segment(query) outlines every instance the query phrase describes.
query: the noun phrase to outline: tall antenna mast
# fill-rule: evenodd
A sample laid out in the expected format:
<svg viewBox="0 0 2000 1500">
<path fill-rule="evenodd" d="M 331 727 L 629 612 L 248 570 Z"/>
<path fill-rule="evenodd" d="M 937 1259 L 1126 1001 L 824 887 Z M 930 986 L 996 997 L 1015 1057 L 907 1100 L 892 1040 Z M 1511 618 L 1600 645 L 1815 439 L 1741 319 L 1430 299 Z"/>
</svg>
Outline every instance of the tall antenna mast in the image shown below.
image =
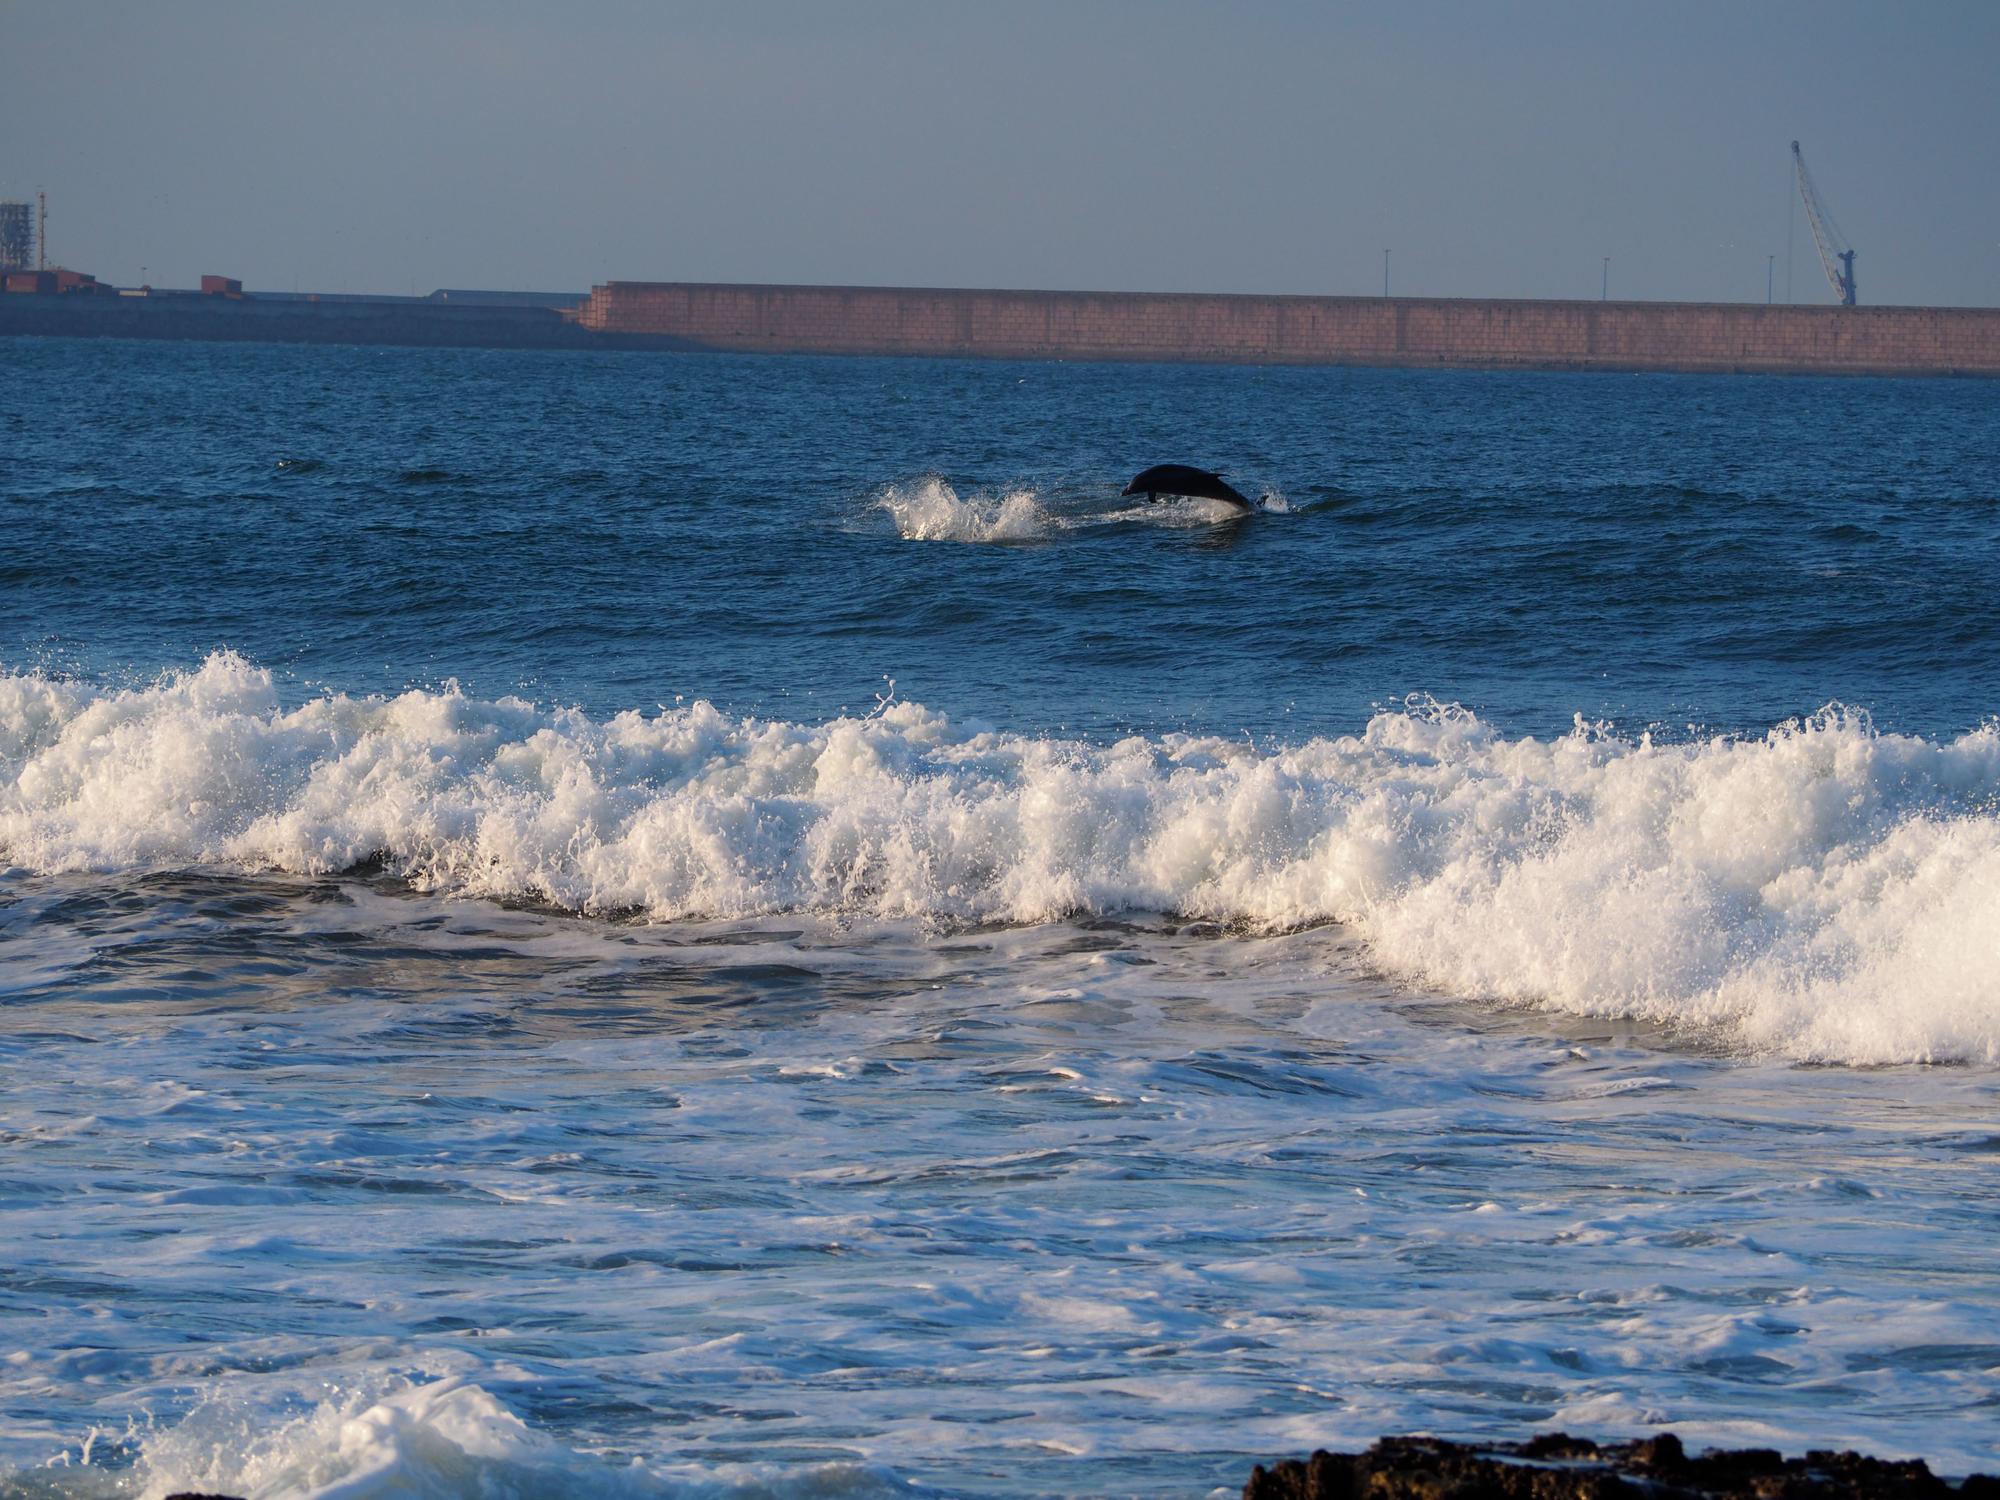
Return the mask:
<svg viewBox="0 0 2000 1500">
<path fill-rule="evenodd" d="M 1825 274 L 1842 304 L 1852 306 L 1856 304 L 1854 269 L 1855 252 L 1840 233 L 1820 199 L 1804 163 L 1799 141 L 1793 140 L 1792 145 L 1796 181 Z"/>
<path fill-rule="evenodd" d="M 46 191 L 38 188 L 37 194 L 38 210 L 38 270 L 47 270 L 47 253 L 46 236 L 47 218 Z"/>
</svg>

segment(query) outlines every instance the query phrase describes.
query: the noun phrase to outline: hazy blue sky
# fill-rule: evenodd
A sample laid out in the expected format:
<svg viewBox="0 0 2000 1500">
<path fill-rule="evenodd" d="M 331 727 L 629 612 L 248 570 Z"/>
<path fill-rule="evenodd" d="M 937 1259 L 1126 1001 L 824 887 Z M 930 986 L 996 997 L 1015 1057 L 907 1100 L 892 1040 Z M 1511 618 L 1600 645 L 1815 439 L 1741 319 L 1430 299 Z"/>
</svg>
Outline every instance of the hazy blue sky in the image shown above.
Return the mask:
<svg viewBox="0 0 2000 1500">
<path fill-rule="evenodd" d="M 1784 297 L 1791 138 L 1800 138 L 1827 201 L 1856 248 L 1862 301 L 2000 304 L 2000 4 L 1310 3 L 731 3 L 727 4 L 261 3 L 118 4 L 0 0 L 0 197 L 49 190 L 52 257 L 116 281 L 184 285 L 208 270 L 266 287 L 408 292 L 442 285 L 570 289 L 611 278 L 1351 293 L 1379 293 L 1385 246 L 1398 293 L 1596 297 L 1606 255 L 1613 296 L 1762 300 L 1769 253 Z M 1801 214 L 1792 264 L 1796 300 L 1829 300 Z"/>
</svg>

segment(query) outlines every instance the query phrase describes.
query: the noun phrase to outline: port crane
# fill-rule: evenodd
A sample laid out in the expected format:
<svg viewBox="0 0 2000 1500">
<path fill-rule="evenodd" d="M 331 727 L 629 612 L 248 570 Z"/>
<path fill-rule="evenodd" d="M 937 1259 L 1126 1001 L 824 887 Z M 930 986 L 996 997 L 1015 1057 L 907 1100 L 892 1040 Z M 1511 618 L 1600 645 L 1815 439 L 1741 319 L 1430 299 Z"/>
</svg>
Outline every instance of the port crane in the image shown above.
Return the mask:
<svg viewBox="0 0 2000 1500">
<path fill-rule="evenodd" d="M 1800 143 L 1795 139 L 1791 144 L 1797 185 L 1826 277 L 1843 305 L 1856 306 L 1854 267 L 1855 253 L 1838 230 L 1820 199 L 1803 159 Z"/>
</svg>

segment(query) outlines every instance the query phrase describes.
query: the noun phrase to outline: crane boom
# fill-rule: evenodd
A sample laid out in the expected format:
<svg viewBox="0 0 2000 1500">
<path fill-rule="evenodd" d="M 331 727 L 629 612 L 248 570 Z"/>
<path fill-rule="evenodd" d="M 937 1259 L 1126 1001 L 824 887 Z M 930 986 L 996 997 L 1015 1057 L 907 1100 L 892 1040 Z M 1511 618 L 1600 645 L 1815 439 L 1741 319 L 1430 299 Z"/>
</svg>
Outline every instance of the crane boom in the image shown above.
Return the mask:
<svg viewBox="0 0 2000 1500">
<path fill-rule="evenodd" d="M 1798 190 L 1802 199 L 1825 275 L 1843 305 L 1856 305 L 1854 269 L 1855 252 L 1840 233 L 1820 199 L 1803 159 L 1800 143 L 1795 139 L 1791 144 Z"/>
</svg>

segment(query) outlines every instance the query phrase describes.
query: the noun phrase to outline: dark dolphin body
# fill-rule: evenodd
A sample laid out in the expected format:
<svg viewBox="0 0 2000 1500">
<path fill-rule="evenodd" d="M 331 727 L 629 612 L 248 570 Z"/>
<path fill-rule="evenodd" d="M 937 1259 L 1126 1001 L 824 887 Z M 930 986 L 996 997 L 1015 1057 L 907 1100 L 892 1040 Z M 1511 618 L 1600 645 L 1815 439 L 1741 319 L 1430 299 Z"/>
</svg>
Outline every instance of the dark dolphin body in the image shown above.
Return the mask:
<svg viewBox="0 0 2000 1500">
<path fill-rule="evenodd" d="M 1247 512 L 1254 509 L 1252 503 L 1217 474 L 1181 464 L 1164 464 L 1148 468 L 1133 478 L 1122 493 L 1127 496 L 1144 495 L 1151 499 L 1164 495 L 1213 499 L 1232 504 Z"/>
</svg>

